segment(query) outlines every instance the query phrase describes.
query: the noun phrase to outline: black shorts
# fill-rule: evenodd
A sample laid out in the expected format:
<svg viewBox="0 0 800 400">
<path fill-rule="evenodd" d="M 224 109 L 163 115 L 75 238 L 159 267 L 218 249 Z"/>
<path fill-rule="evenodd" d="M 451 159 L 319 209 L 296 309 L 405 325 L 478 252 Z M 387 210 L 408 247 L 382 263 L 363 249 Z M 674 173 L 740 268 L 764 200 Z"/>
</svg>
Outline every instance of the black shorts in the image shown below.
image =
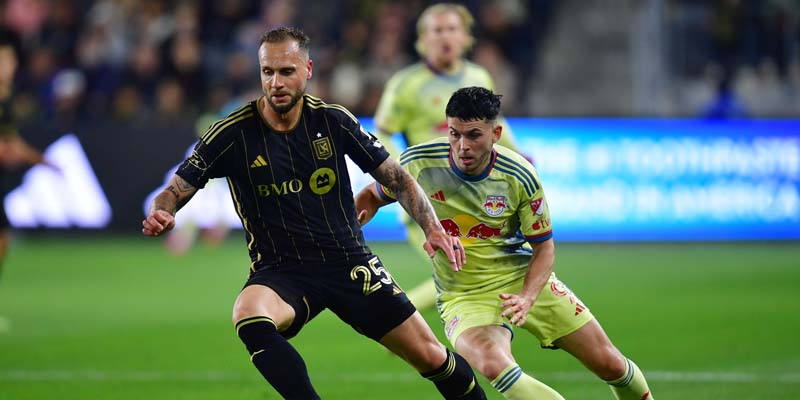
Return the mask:
<svg viewBox="0 0 800 400">
<path fill-rule="evenodd" d="M 279 268 L 264 268 L 251 273 L 245 287 L 252 285 L 263 285 L 271 288 L 295 310 L 295 318 L 290 327 L 281 333 L 286 339 L 296 335 L 304 325 L 326 308 L 330 309 L 343 321 L 347 323 L 360 333 L 376 341 L 380 339 L 411 316 L 416 310 L 405 294 L 385 269 L 377 256 L 372 255 L 344 264 L 324 264 Z"/>
</svg>

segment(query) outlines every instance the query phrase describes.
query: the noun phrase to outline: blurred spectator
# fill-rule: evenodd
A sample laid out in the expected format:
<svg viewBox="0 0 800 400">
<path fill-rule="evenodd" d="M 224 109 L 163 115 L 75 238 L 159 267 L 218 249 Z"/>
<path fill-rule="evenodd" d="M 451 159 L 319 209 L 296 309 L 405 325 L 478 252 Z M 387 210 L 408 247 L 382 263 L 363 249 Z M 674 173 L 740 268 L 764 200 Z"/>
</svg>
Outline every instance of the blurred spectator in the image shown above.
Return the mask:
<svg viewBox="0 0 800 400">
<path fill-rule="evenodd" d="M 115 93 L 111 116 L 113 120 L 128 123 L 133 123 L 143 119 L 146 115 L 146 108 L 140 91 L 134 85 L 126 84 L 118 89 Z"/>
<path fill-rule="evenodd" d="M 246 83 L 257 71 L 254 54 L 258 39 L 265 29 L 281 25 L 297 25 L 317 39 L 312 44 L 315 78 L 308 88 L 313 93 L 344 104 L 360 115 L 374 115 L 379 97 L 389 77 L 417 57 L 414 48 L 414 23 L 421 10 L 435 2 L 428 0 L 333 0 L 329 2 L 276 0 L 235 0 L 222 2 L 207 0 L 8 0 L 0 4 L 0 25 L 17 33 L 23 40 L 15 106 L 24 121 L 54 112 L 50 85 L 58 71 L 72 68 L 85 76 L 80 119 L 100 118 L 104 113 L 119 115 L 114 95 L 125 95 L 122 104 L 129 104 L 135 96 L 148 111 L 156 110 L 156 86 L 166 75 L 178 80 L 186 96 L 183 106 L 198 112 L 206 109 L 213 86 L 228 85 L 232 97 L 250 89 Z M 785 113 L 798 99 L 793 89 L 800 80 L 800 6 L 796 0 L 668 0 L 666 9 L 670 35 L 672 73 L 681 78 L 705 83 L 703 94 L 723 86 L 752 106 L 754 115 Z M 573 19 L 577 16 L 558 14 L 575 2 L 581 10 L 578 0 L 470 0 L 462 3 L 476 16 L 475 33 L 482 39 L 473 50 L 471 59 L 490 70 L 497 81 L 498 91 L 506 96 L 504 113 L 512 115 L 528 113 L 531 82 L 543 78 L 537 73 L 542 43 L 554 18 Z M 624 21 L 604 21 L 610 28 Z M 710 99 L 704 98 L 695 104 L 708 104 Z M 611 2 L 609 8 L 625 2 Z"/>
<path fill-rule="evenodd" d="M 202 48 L 198 39 L 190 33 L 181 33 L 171 38 L 168 44 L 168 58 L 167 73 L 175 78 L 180 84 L 184 92 L 188 94 L 201 105 L 205 98 L 206 83 L 207 76 L 201 63 L 202 53 Z"/>
<path fill-rule="evenodd" d="M 80 70 L 70 68 L 58 72 L 53 79 L 52 84 L 52 93 L 51 114 L 49 118 L 53 125 L 63 131 L 69 131 L 77 125 L 84 112 L 83 103 L 85 99 L 87 83 L 84 74 Z"/>
<path fill-rule="evenodd" d="M 141 91 L 145 102 L 149 105 L 154 104 L 155 90 L 159 80 L 162 75 L 162 65 L 156 48 L 150 42 L 142 41 L 134 49 L 130 55 L 130 59 L 123 71 L 123 82 L 130 84 L 137 88 Z"/>
</svg>

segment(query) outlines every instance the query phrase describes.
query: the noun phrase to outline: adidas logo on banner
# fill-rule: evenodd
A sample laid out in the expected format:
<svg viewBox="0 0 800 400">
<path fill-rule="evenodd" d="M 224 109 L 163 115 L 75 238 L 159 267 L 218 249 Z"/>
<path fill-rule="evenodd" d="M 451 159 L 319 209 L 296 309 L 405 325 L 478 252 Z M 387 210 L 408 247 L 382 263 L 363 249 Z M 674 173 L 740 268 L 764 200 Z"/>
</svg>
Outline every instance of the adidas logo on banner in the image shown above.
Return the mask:
<svg viewBox="0 0 800 400">
<path fill-rule="evenodd" d="M 254 161 L 250 164 L 250 168 L 254 168 L 263 167 L 267 166 L 267 163 L 261 155 L 258 155 Z"/>
<path fill-rule="evenodd" d="M 442 190 L 441 190 L 431 195 L 431 199 L 432 198 L 439 201 L 445 201 L 445 197 Z"/>
<path fill-rule="evenodd" d="M 57 228 L 102 228 L 108 225 L 112 216 L 112 209 L 105 194 L 77 137 L 73 134 L 66 134 L 48 146 L 44 152 L 45 156 L 49 161 L 58 166 L 59 170 L 40 165 L 35 166 L 25 173 L 22 184 L 7 195 L 3 204 L 12 226 L 22 228 L 48 227 Z"/>
</svg>

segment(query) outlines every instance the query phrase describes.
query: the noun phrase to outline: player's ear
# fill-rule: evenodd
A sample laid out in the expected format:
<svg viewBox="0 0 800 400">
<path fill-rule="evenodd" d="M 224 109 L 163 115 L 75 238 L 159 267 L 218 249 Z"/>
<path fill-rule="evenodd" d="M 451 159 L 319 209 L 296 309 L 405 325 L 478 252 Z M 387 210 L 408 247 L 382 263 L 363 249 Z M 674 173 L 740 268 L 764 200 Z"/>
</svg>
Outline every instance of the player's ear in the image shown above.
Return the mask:
<svg viewBox="0 0 800 400">
<path fill-rule="evenodd" d="M 313 62 L 310 58 L 307 63 L 307 67 L 308 73 L 307 80 L 310 80 L 312 76 L 313 68 Z"/>
<path fill-rule="evenodd" d="M 502 134 L 502 125 L 498 124 L 497 123 L 493 129 L 492 134 L 492 136 L 493 144 L 498 142 Z"/>
</svg>

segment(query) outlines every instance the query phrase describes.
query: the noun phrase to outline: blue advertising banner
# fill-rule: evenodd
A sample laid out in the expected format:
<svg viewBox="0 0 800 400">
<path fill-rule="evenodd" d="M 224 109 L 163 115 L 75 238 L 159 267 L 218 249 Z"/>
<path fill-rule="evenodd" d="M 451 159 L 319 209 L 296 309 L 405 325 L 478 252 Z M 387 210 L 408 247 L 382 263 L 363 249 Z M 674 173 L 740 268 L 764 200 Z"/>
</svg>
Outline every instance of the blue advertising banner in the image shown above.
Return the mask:
<svg viewBox="0 0 800 400">
<path fill-rule="evenodd" d="M 679 120 L 657 119 L 509 119 L 518 147 L 535 162 L 550 208 L 555 239 L 559 241 L 614 241 L 763 240 L 800 239 L 800 120 Z M 139 140 L 140 144 L 110 149 L 106 143 L 108 128 L 99 126 L 60 136 L 42 149 L 57 169 L 38 166 L 26 172 L 19 183 L 3 200 L 11 225 L 18 228 L 114 229 L 137 233 L 151 200 L 173 173 L 171 169 L 191 151 L 193 136 L 171 138 L 166 130 L 148 129 L 123 136 Z M 178 214 L 177 223 L 205 227 L 224 224 L 241 229 L 225 180 L 213 180 Z M 364 230 L 370 240 L 404 240 L 403 210 L 395 204 L 382 209 Z M 350 169 L 354 193 L 373 181 L 353 164 Z M 147 144 L 154 139 L 146 135 L 173 139 L 156 157 Z M 364 119 L 364 127 L 372 132 L 372 119 Z"/>
<path fill-rule="evenodd" d="M 520 149 L 535 161 L 550 207 L 555 239 L 561 241 L 656 241 L 780 239 L 800 239 L 800 120 L 756 120 L 576 119 L 510 119 L 509 123 Z M 404 238 L 405 233 L 400 223 L 402 210 L 394 205 L 391 209 L 382 211 L 364 230 L 367 237 L 376 240 L 395 240 Z M 369 129 L 371 121 L 362 120 Z"/>
</svg>

